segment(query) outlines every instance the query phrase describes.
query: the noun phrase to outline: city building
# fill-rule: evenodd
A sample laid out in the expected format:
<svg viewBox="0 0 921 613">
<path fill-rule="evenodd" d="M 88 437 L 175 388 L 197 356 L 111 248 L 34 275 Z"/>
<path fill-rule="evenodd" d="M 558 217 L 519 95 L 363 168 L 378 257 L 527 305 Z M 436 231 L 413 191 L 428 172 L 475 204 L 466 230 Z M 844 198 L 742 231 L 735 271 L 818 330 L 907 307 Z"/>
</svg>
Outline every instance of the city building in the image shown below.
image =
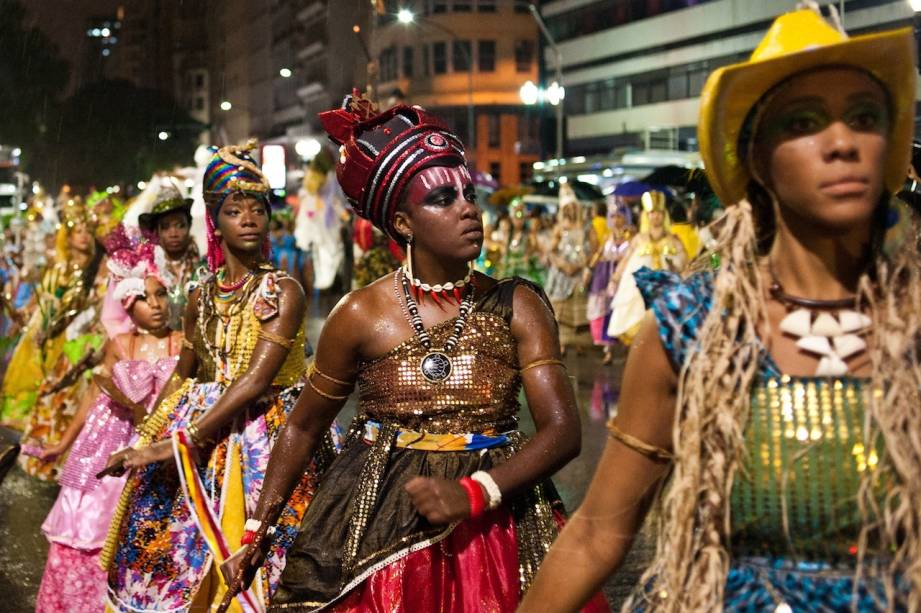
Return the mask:
<svg viewBox="0 0 921 613">
<path fill-rule="evenodd" d="M 84 46 L 82 62 L 76 71 L 80 76 L 80 84 L 92 82 L 113 77 L 117 66 L 118 54 L 114 53 L 119 50 L 118 46 L 121 33 L 123 11 L 120 7 L 114 15 L 104 16 L 93 16 L 88 19 L 85 34 L 87 44 Z"/>
<path fill-rule="evenodd" d="M 301 121 L 285 131 L 290 139 L 316 138 L 325 141 L 317 116 L 321 112 L 336 107 L 353 88 L 364 89 L 366 85 L 368 64 L 370 60 L 364 38 L 370 21 L 370 3 L 366 0 L 309 0 L 298 3 L 294 18 L 298 26 L 292 63 L 296 71 L 292 89 L 302 110 Z"/>
<path fill-rule="evenodd" d="M 795 8 L 795 0 L 564 0 L 543 2 L 542 13 L 562 52 L 566 121 L 566 153 L 570 156 L 600 155 L 627 148 L 697 150 L 696 130 L 699 94 L 708 76 L 715 68 L 747 59 L 776 15 Z M 911 24 L 913 13 L 906 0 L 849 0 L 833 4 L 844 7 L 844 25 L 850 35 Z M 554 65 L 554 55 L 546 52 L 547 65 Z"/>
<path fill-rule="evenodd" d="M 418 104 L 442 116 L 465 142 L 472 162 L 477 170 L 490 173 L 501 185 L 525 182 L 531 175 L 532 164 L 540 158 L 539 117 L 542 107 L 525 107 L 518 92 L 525 82 L 538 80 L 538 28 L 525 3 L 509 0 L 417 0 L 413 2 L 385 1 L 372 34 L 371 53 L 380 63 L 378 90 L 383 101 L 398 93 L 409 103 Z"/>
<path fill-rule="evenodd" d="M 209 33 L 209 68 L 211 83 L 212 141 L 217 142 L 239 142 L 251 137 L 267 142 L 290 145 L 292 153 L 297 140 L 309 137 L 318 139 L 321 133 L 316 114 L 334 107 L 353 86 L 363 87 L 368 59 L 353 28 L 357 24 L 360 31 L 371 10 L 367 0 L 293 0 L 289 2 L 274 2 L 267 0 L 227 0 L 219 11 L 214 12 Z"/>
</svg>

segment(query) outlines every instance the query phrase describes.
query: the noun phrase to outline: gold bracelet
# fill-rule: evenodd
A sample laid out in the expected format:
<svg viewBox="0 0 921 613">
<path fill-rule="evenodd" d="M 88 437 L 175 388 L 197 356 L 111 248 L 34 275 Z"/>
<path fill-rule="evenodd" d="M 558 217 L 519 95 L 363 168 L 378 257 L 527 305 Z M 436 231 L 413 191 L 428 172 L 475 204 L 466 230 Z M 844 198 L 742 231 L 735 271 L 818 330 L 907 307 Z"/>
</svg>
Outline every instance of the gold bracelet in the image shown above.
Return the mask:
<svg viewBox="0 0 921 613">
<path fill-rule="evenodd" d="M 610 436 L 626 446 L 627 447 L 656 462 L 667 463 L 674 461 L 674 455 L 670 452 L 659 447 L 648 444 L 633 436 L 621 430 L 614 424 L 613 419 L 608 422 L 607 426 Z"/>
<path fill-rule="evenodd" d="M 193 350 L 194 352 L 194 347 L 193 343 L 186 338 L 184 337 L 182 340 L 182 347 L 186 349 Z"/>
<path fill-rule="evenodd" d="M 308 376 L 307 382 L 313 391 L 320 396 L 329 400 L 334 401 L 339 401 L 346 400 L 351 394 L 347 394 L 342 396 L 330 394 L 323 391 L 318 388 L 312 381 Z"/>
<path fill-rule="evenodd" d="M 202 439 L 198 426 L 194 422 L 187 425 L 186 432 L 194 446 L 198 448 L 203 448 L 212 441 L 209 439 Z"/>
<path fill-rule="evenodd" d="M 278 345 L 286 349 L 290 350 L 294 345 L 295 340 L 287 338 L 283 336 L 275 334 L 260 328 L 257 336 L 259 338 Z"/>
<path fill-rule="evenodd" d="M 319 370 L 316 364 L 316 359 L 310 365 L 308 371 L 308 378 L 315 374 L 328 381 L 335 384 L 348 387 L 351 389 L 354 385 L 354 382 L 345 381 L 335 378 L 324 373 Z"/>
<path fill-rule="evenodd" d="M 521 374 L 530 369 L 545 365 L 559 365 L 565 369 L 566 367 L 564 362 L 558 359 L 543 359 L 532 362 L 520 369 Z"/>
</svg>

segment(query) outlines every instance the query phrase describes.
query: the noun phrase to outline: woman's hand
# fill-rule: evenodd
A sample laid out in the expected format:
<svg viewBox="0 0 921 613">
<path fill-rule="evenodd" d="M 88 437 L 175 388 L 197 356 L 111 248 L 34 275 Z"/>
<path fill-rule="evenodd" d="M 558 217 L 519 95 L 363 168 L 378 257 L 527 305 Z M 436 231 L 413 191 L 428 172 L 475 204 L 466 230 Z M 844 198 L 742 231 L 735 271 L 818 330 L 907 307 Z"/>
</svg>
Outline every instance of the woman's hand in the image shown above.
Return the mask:
<svg viewBox="0 0 921 613">
<path fill-rule="evenodd" d="M 130 452 L 135 451 L 129 447 L 118 451 L 112 454 L 107 461 L 105 468 L 96 475 L 97 480 L 107 476 L 120 476 L 125 473 L 126 469 L 124 462 Z"/>
<path fill-rule="evenodd" d="M 127 468 L 138 468 L 146 465 L 171 459 L 173 455 L 172 443 L 172 439 L 167 439 L 142 448 L 129 451 L 124 460 L 123 465 Z"/>
<path fill-rule="evenodd" d="M 39 454 L 39 459 L 46 461 L 52 460 L 65 453 L 69 446 L 64 440 L 56 444 L 48 446 L 42 445 Z"/>
<path fill-rule="evenodd" d="M 220 567 L 225 583 L 229 586 L 222 601 L 217 609 L 217 613 L 224 613 L 230 606 L 236 595 L 248 589 L 259 569 L 264 563 L 271 540 L 267 536 L 268 524 L 263 522 L 252 543 L 243 548 L 225 561 Z"/>
<path fill-rule="evenodd" d="M 466 519 L 470 516 L 470 505 L 465 489 L 457 482 L 439 478 L 417 477 L 408 482 L 404 488 L 411 498 L 417 512 L 426 518 L 432 524 L 448 524 Z"/>
</svg>

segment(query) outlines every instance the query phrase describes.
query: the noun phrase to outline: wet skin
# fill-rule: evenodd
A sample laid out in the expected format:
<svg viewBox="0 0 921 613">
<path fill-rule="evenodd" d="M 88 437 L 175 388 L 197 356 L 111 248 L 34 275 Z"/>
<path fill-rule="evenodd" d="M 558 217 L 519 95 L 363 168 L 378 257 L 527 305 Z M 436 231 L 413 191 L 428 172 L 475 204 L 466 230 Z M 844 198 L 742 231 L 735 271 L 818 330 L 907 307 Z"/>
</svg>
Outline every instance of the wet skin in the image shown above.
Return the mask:
<svg viewBox="0 0 921 613">
<path fill-rule="evenodd" d="M 473 186 L 466 168 L 432 167 L 421 172 L 411 180 L 393 225 L 404 238 L 413 237 L 414 274 L 430 285 L 464 278 L 469 261 L 479 256 L 484 233 Z M 344 381 L 354 381 L 360 364 L 381 356 L 414 335 L 402 311 L 402 299 L 394 289 L 394 274 L 389 274 L 374 283 L 345 296 L 327 318 L 317 346 L 316 365 L 323 373 Z M 577 454 L 581 445 L 579 423 L 572 389 L 563 368 L 550 364 L 526 370 L 521 377 L 538 433 L 512 459 L 489 472 L 506 496 L 552 474 Z M 263 492 L 254 516 L 268 526 L 276 519 L 317 444 L 345 401 L 325 398 L 308 387 L 304 389 L 272 453 Z M 559 359 L 559 341 L 552 313 L 535 293 L 521 286 L 515 292 L 511 331 L 518 344 L 518 362 L 524 366 L 538 360 Z M 470 508 L 466 493 L 456 481 L 416 476 L 405 488 L 418 512 L 434 524 L 446 524 L 469 516 Z M 248 585 L 264 556 L 257 539 L 242 558 L 225 569 L 227 575 L 236 577 L 237 586 Z M 428 299 L 419 308 L 426 328 L 457 316 L 458 308 L 453 304 L 438 306 Z M 342 386 L 316 376 L 313 383 L 329 395 L 346 395 L 353 385 Z M 476 296 L 481 296 L 497 283 L 494 279 L 477 273 L 475 277 Z"/>
<path fill-rule="evenodd" d="M 761 263 L 762 280 L 769 279 L 768 256 L 787 292 L 802 296 L 832 299 L 854 293 L 857 275 L 866 262 L 873 215 L 884 190 L 885 163 L 889 141 L 889 117 L 885 91 L 862 71 L 836 67 L 801 73 L 788 79 L 770 100 L 757 127 L 749 170 L 773 196 L 777 226 L 772 251 Z M 622 563 L 669 466 L 646 457 L 610 438 L 584 501 L 549 552 L 519 610 L 533 612 L 577 610 Z M 671 451 L 678 379 L 660 340 L 655 318 L 648 314 L 627 359 L 615 423 L 620 430 L 650 445 Z M 779 333 L 779 323 L 788 311 L 766 293 L 764 298 L 772 335 L 761 337 L 782 372 L 793 375 L 814 373 L 817 359 L 796 349 L 795 342 Z M 867 365 L 850 364 L 856 376 L 868 376 Z"/>
</svg>

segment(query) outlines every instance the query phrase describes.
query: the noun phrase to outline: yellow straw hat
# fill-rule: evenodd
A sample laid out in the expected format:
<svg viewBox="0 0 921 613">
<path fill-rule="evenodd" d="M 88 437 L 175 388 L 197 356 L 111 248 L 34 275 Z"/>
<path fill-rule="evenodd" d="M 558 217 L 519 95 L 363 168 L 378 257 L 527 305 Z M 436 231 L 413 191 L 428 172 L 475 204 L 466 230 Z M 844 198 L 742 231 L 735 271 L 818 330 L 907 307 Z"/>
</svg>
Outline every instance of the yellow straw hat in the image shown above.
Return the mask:
<svg viewBox="0 0 921 613">
<path fill-rule="evenodd" d="M 866 71 L 879 81 L 890 96 L 893 118 L 885 170 L 885 185 L 891 192 L 896 193 L 904 182 L 909 162 L 914 125 L 915 83 L 914 39 L 910 27 L 850 38 L 827 22 L 815 10 L 798 10 L 777 18 L 748 61 L 720 68 L 710 75 L 701 94 L 698 133 L 701 153 L 709 180 L 718 197 L 727 206 L 745 198 L 751 175 L 738 150 L 740 134 L 751 109 L 764 95 L 781 82 L 798 73 L 826 66 L 852 67 Z"/>
</svg>

